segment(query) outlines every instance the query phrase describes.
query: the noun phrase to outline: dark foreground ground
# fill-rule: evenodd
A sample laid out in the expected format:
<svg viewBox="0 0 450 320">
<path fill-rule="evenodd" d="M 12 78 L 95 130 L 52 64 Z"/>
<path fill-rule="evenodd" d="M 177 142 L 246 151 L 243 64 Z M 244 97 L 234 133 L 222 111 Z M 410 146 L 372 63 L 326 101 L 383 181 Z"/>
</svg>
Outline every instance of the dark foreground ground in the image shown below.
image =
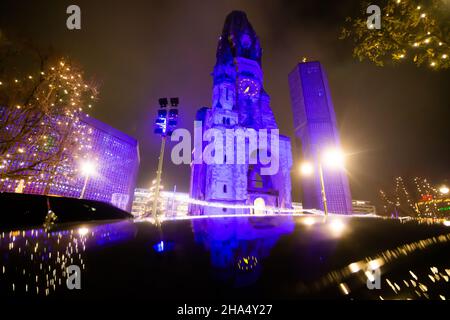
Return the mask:
<svg viewBox="0 0 450 320">
<path fill-rule="evenodd" d="M 268 216 L 264 217 L 237 217 L 192 219 L 162 222 L 123 220 L 55 225 L 47 231 L 41 228 L 0 232 L 0 294 L 10 300 L 92 300 L 116 298 L 128 300 L 205 301 L 259 299 L 291 300 L 316 298 L 341 299 L 448 299 L 450 295 L 450 258 L 449 254 L 450 228 L 440 223 L 405 222 L 375 218 L 345 217 L 329 217 L 326 222 L 321 216 Z M 80 267 L 80 289 L 69 290 L 67 284 L 67 268 L 71 265 Z M 367 287 L 368 277 L 371 281 L 373 289 Z M 376 289 L 378 280 L 378 268 L 380 289 Z"/>
</svg>

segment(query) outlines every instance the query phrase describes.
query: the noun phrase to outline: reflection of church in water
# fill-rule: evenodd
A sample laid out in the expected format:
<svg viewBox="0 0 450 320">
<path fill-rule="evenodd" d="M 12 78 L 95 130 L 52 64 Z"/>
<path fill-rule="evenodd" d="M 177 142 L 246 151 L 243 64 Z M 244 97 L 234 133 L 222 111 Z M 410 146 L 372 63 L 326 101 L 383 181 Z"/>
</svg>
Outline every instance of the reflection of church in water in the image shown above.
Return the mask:
<svg viewBox="0 0 450 320">
<path fill-rule="evenodd" d="M 282 236 L 290 234 L 294 231 L 295 226 L 292 217 L 278 217 L 274 219 L 269 218 L 261 219 L 251 217 L 235 217 L 223 219 L 200 219 L 192 221 L 192 228 L 194 232 L 196 242 L 202 243 L 206 250 L 210 252 L 211 265 L 215 273 L 215 278 L 221 280 L 226 281 L 236 287 L 250 285 L 259 278 L 261 271 L 262 260 L 268 257 Z"/>
<path fill-rule="evenodd" d="M 219 40 L 216 56 L 217 60 L 212 74 L 213 82 L 212 108 L 201 108 L 197 113 L 196 120 L 202 121 L 203 132 L 210 128 L 218 129 L 225 135 L 226 129 L 268 129 L 268 141 L 270 137 L 270 130 L 278 128 L 270 104 L 270 97 L 265 91 L 263 85 L 263 73 L 261 67 L 262 50 L 257 36 L 244 12 L 234 11 L 227 16 L 222 34 Z M 272 161 L 278 161 L 279 165 L 276 173 L 272 175 L 262 175 L 260 161 L 256 164 L 249 164 L 248 157 L 248 139 L 246 139 L 246 164 L 230 164 L 232 159 L 224 159 L 224 164 L 192 164 L 191 181 L 191 197 L 200 200 L 233 204 L 253 204 L 282 207 L 291 207 L 291 190 L 290 171 L 292 164 L 291 142 L 288 137 L 280 136 L 279 150 L 257 150 L 272 155 Z M 243 209 L 208 208 L 208 214 L 233 213 L 243 212 Z M 203 207 L 191 206 L 191 214 L 205 214 Z M 266 144 L 270 149 L 270 141 Z"/>
</svg>

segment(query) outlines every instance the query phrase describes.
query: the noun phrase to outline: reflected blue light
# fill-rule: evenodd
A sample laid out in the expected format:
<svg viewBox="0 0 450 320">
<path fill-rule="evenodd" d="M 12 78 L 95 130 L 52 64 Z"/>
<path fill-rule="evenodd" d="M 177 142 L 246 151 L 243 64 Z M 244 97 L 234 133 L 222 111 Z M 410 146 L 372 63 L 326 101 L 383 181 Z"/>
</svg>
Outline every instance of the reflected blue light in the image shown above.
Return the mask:
<svg viewBox="0 0 450 320">
<path fill-rule="evenodd" d="M 160 253 L 171 250 L 173 247 L 173 243 L 169 242 L 166 242 L 162 240 L 154 245 L 153 244 L 153 248 L 156 252 Z"/>
<path fill-rule="evenodd" d="M 164 241 L 161 241 L 159 242 L 153 246 L 154 250 L 158 252 L 163 252 L 164 250 Z"/>
</svg>

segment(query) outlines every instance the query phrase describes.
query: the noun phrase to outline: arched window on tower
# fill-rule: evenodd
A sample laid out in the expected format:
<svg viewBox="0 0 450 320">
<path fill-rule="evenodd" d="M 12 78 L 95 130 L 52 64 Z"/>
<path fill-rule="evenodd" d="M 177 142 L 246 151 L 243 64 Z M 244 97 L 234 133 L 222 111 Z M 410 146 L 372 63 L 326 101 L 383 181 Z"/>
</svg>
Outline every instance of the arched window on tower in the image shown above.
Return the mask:
<svg viewBox="0 0 450 320">
<path fill-rule="evenodd" d="M 223 186 L 223 193 L 227 193 L 227 186 L 225 183 Z"/>
</svg>

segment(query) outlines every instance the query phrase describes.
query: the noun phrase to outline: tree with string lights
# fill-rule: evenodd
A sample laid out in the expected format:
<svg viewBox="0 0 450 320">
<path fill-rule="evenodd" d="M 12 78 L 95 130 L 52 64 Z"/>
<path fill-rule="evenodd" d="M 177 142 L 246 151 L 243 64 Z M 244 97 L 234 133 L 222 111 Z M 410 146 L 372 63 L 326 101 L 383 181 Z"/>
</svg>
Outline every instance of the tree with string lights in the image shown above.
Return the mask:
<svg viewBox="0 0 450 320">
<path fill-rule="evenodd" d="M 380 67 L 390 63 L 411 62 L 419 66 L 424 65 L 436 70 L 450 68 L 450 2 L 446 0 L 431 0 L 427 1 L 405 0 L 387 0 L 385 5 L 381 9 L 381 29 L 376 29 L 373 24 L 368 24 L 366 10 L 368 3 L 364 8 L 363 14 L 359 17 L 352 18 L 348 17 L 341 33 L 340 39 L 349 39 L 354 42 L 353 55 L 361 61 L 367 59 Z"/>
<path fill-rule="evenodd" d="M 80 118 L 85 111 L 85 107 L 90 108 L 92 102 L 97 96 L 97 87 L 84 79 L 82 69 L 67 59 L 59 57 L 44 57 L 39 54 L 34 55 L 37 62 L 24 61 L 23 57 L 30 57 L 29 52 L 24 56 L 22 50 L 12 50 L 6 45 L 0 45 L 0 172 L 1 184 L 12 182 L 30 183 L 32 181 L 45 181 L 47 193 L 51 183 L 56 175 L 64 174 L 69 180 L 74 173 L 74 162 L 86 155 L 89 150 L 89 136 Z M 32 67 L 25 68 L 24 65 Z"/>
<path fill-rule="evenodd" d="M 432 186 L 426 178 L 415 177 L 414 179 L 406 181 L 401 176 L 394 179 L 394 186 L 392 190 L 386 191 L 380 190 L 380 197 L 383 203 L 383 207 L 385 214 L 397 217 L 400 216 L 427 217 L 437 217 L 440 215 L 439 208 L 435 200 L 440 198 L 440 193 L 438 189 Z"/>
</svg>

